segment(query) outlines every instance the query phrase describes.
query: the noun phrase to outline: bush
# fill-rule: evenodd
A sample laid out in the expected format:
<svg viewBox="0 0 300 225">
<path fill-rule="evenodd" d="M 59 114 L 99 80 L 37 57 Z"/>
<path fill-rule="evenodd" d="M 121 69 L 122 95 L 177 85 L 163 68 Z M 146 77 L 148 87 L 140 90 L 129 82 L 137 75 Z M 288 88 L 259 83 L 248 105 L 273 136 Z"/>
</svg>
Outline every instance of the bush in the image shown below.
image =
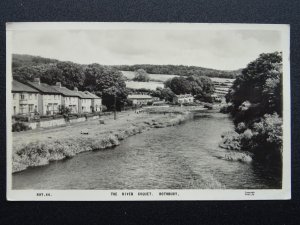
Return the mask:
<svg viewBox="0 0 300 225">
<path fill-rule="evenodd" d="M 12 116 L 12 120 L 13 119 L 16 121 L 24 122 L 28 122 L 29 121 L 29 117 L 24 115 L 16 115 Z"/>
<path fill-rule="evenodd" d="M 102 112 L 106 112 L 107 110 L 107 108 L 104 104 L 102 107 Z"/>
<path fill-rule="evenodd" d="M 247 128 L 244 122 L 240 122 L 236 127 L 236 132 L 241 133 L 243 133 Z"/>
<path fill-rule="evenodd" d="M 64 118 L 64 115 L 57 114 L 52 117 L 55 119 Z"/>
<path fill-rule="evenodd" d="M 68 121 L 70 119 L 74 119 L 79 118 L 79 114 L 71 114 L 67 116 Z"/>
<path fill-rule="evenodd" d="M 182 104 L 185 106 L 197 106 L 200 105 L 194 102 L 187 102 Z"/>
<path fill-rule="evenodd" d="M 253 151 L 253 148 L 255 148 L 257 144 L 254 142 L 253 141 L 253 133 L 251 129 L 246 129 L 244 132 L 239 135 L 240 141 L 240 145 L 242 146 L 243 150 L 252 151 Z"/>
<path fill-rule="evenodd" d="M 282 118 L 276 113 L 272 114 L 266 114 L 261 118 L 259 122 L 254 123 L 246 129 L 246 125 L 243 123 L 239 123 L 237 127 L 239 131 L 239 137 L 241 149 L 249 151 L 255 153 L 258 158 L 267 159 L 271 162 L 279 162 L 277 158 L 281 158 L 282 150 Z"/>
<path fill-rule="evenodd" d="M 40 119 L 49 118 L 53 119 L 53 115 L 42 115 L 41 114 Z"/>
<path fill-rule="evenodd" d="M 71 109 L 63 105 L 59 105 L 59 109 L 58 109 L 60 114 L 63 114 L 61 115 L 65 114 L 69 114 L 71 111 Z"/>
<path fill-rule="evenodd" d="M 84 115 L 86 118 L 91 117 L 92 117 L 96 114 L 92 113 L 89 113 Z"/>
<path fill-rule="evenodd" d="M 233 108 L 232 104 L 226 104 L 228 105 L 223 105 L 225 106 L 221 107 L 220 112 L 223 113 L 227 113 L 232 112 Z"/>
<path fill-rule="evenodd" d="M 256 135 L 258 139 L 259 140 L 263 140 L 263 144 L 269 145 L 273 145 L 276 149 L 281 148 L 282 144 L 282 119 L 277 113 L 271 114 L 273 115 L 268 114 L 264 115 L 260 122 L 256 123 L 254 123 L 253 128 L 253 133 L 254 131 Z"/>
<path fill-rule="evenodd" d="M 12 132 L 16 132 L 30 130 L 32 129 L 27 125 L 21 122 L 17 122 L 13 124 L 12 127 Z"/>
<path fill-rule="evenodd" d="M 209 94 L 205 94 L 201 95 L 197 95 L 196 98 L 201 101 L 209 103 L 213 103 L 213 97 Z"/>
<path fill-rule="evenodd" d="M 101 114 L 101 112 L 99 111 L 93 113 L 96 117 L 97 115 L 100 116 Z"/>
<path fill-rule="evenodd" d="M 40 117 L 40 121 L 46 121 L 51 120 L 55 117 L 52 115 L 41 115 Z"/>
</svg>

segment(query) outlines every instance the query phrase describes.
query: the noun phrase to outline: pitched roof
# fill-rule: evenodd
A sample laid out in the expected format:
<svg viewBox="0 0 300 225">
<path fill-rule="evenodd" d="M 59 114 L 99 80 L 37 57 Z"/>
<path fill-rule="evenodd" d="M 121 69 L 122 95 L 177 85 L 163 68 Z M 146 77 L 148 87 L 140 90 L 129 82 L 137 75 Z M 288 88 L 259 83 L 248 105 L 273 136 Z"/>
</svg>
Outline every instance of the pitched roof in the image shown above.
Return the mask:
<svg viewBox="0 0 300 225">
<path fill-rule="evenodd" d="M 60 94 L 60 92 L 59 92 L 51 86 L 47 84 L 43 83 L 30 82 L 26 82 L 29 83 L 27 84 L 34 88 L 43 93 L 58 94 Z"/>
<path fill-rule="evenodd" d="M 12 83 L 12 92 L 25 92 L 38 93 L 38 90 L 35 89 L 25 84 L 19 82 L 15 80 L 13 80 Z"/>
<path fill-rule="evenodd" d="M 153 98 L 149 95 L 128 95 L 128 98 L 131 99 L 151 99 Z"/>
<path fill-rule="evenodd" d="M 91 98 L 95 99 L 99 99 L 102 98 L 88 91 L 84 91 L 84 93 L 90 96 Z"/>
<path fill-rule="evenodd" d="M 91 99 L 94 98 L 89 95 L 84 93 L 85 92 L 79 91 L 77 92 L 75 92 L 79 94 L 80 98 L 89 99 Z"/>
<path fill-rule="evenodd" d="M 52 87 L 60 93 L 65 96 L 78 97 L 80 97 L 80 94 L 77 93 L 79 92 L 73 91 L 65 87 L 53 86 Z"/>
</svg>

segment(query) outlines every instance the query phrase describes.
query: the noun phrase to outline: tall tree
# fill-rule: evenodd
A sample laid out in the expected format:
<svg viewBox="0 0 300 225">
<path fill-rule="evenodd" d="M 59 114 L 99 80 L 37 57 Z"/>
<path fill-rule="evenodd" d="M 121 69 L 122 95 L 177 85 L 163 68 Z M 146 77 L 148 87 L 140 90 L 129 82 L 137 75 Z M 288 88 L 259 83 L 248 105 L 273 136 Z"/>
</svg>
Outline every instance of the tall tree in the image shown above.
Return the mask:
<svg viewBox="0 0 300 225">
<path fill-rule="evenodd" d="M 63 85 L 67 87 L 67 88 L 74 89 L 74 87 L 78 87 L 78 88 L 82 89 L 84 84 L 85 76 L 84 70 L 82 65 L 77 64 L 70 62 L 60 62 L 58 63 L 57 64 L 57 68 L 61 70 L 62 72 Z"/>
<path fill-rule="evenodd" d="M 192 89 L 192 87 L 190 83 L 186 78 L 182 77 L 175 77 L 171 80 L 172 81 L 165 84 L 169 86 L 166 86 L 166 87 L 171 89 L 175 94 L 186 94 L 191 93 Z"/>
<path fill-rule="evenodd" d="M 85 74 L 86 79 L 85 84 L 86 88 L 94 92 L 103 98 L 103 102 L 107 107 L 109 109 L 113 109 L 114 105 L 114 98 L 116 94 L 116 98 L 117 108 L 121 109 L 126 101 L 128 93 L 125 82 L 125 79 L 121 72 L 113 68 L 108 66 L 104 66 L 97 64 L 92 64 L 86 67 Z"/>
<path fill-rule="evenodd" d="M 275 112 L 279 115 L 282 115 L 282 53 L 278 52 L 273 52 L 275 53 L 261 54 L 257 59 L 252 62 L 243 70 L 241 75 L 236 79 L 230 91 L 226 97 L 228 102 L 233 102 L 233 110 L 232 112 L 235 116 L 237 120 L 250 119 L 254 117 L 260 117 L 267 113 L 271 113 Z M 244 102 L 249 102 L 250 109 L 245 111 Z M 246 116 L 240 117 L 247 112 L 246 111 L 250 112 Z M 250 114 L 251 109 L 253 113 Z"/>
<path fill-rule="evenodd" d="M 147 72 L 143 69 L 139 69 L 135 71 L 135 77 L 132 79 L 135 81 L 145 82 L 149 82 L 150 80 L 150 78 Z"/>
</svg>

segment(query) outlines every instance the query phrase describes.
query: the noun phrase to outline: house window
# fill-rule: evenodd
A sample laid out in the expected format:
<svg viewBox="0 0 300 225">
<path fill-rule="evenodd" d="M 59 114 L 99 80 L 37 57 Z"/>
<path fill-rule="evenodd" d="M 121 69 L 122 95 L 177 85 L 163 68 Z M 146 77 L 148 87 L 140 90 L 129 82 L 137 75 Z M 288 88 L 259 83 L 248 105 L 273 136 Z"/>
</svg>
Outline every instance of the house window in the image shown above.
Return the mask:
<svg viewBox="0 0 300 225">
<path fill-rule="evenodd" d="M 17 94 L 13 94 L 13 99 L 15 99 L 16 95 Z"/>
<path fill-rule="evenodd" d="M 58 104 L 56 103 L 57 104 L 53 104 L 53 111 L 56 111 L 54 112 L 58 111 Z"/>
<path fill-rule="evenodd" d="M 21 94 L 21 100 L 24 100 L 25 98 L 25 94 Z"/>
<path fill-rule="evenodd" d="M 27 105 L 22 104 L 21 106 L 20 104 L 20 113 L 23 114 L 27 113 Z"/>
<path fill-rule="evenodd" d="M 34 112 L 33 109 L 34 109 L 34 105 L 33 104 L 29 104 L 29 112 Z"/>
<path fill-rule="evenodd" d="M 14 115 L 16 115 L 16 105 L 15 107 L 14 105 L 13 110 Z"/>
<path fill-rule="evenodd" d="M 32 97 L 32 94 L 29 94 L 29 98 L 31 101 Z"/>
<path fill-rule="evenodd" d="M 52 113 L 53 107 L 51 103 L 50 102 L 47 106 L 47 109 L 46 114 L 48 115 L 52 114 L 51 111 Z"/>
</svg>

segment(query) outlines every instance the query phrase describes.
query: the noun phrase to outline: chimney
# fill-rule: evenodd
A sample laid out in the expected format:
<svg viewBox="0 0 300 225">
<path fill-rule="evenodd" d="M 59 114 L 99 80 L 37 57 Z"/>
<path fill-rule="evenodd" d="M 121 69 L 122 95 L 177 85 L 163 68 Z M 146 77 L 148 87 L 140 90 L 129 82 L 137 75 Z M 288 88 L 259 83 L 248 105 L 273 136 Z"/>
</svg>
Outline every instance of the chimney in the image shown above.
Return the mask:
<svg viewBox="0 0 300 225">
<path fill-rule="evenodd" d="M 40 85 L 40 78 L 34 78 L 34 83 L 36 83 Z"/>
<path fill-rule="evenodd" d="M 56 82 L 56 85 L 54 86 L 61 87 L 61 82 Z"/>
<path fill-rule="evenodd" d="M 74 91 L 78 92 L 78 88 L 76 87 L 74 87 Z"/>
</svg>

